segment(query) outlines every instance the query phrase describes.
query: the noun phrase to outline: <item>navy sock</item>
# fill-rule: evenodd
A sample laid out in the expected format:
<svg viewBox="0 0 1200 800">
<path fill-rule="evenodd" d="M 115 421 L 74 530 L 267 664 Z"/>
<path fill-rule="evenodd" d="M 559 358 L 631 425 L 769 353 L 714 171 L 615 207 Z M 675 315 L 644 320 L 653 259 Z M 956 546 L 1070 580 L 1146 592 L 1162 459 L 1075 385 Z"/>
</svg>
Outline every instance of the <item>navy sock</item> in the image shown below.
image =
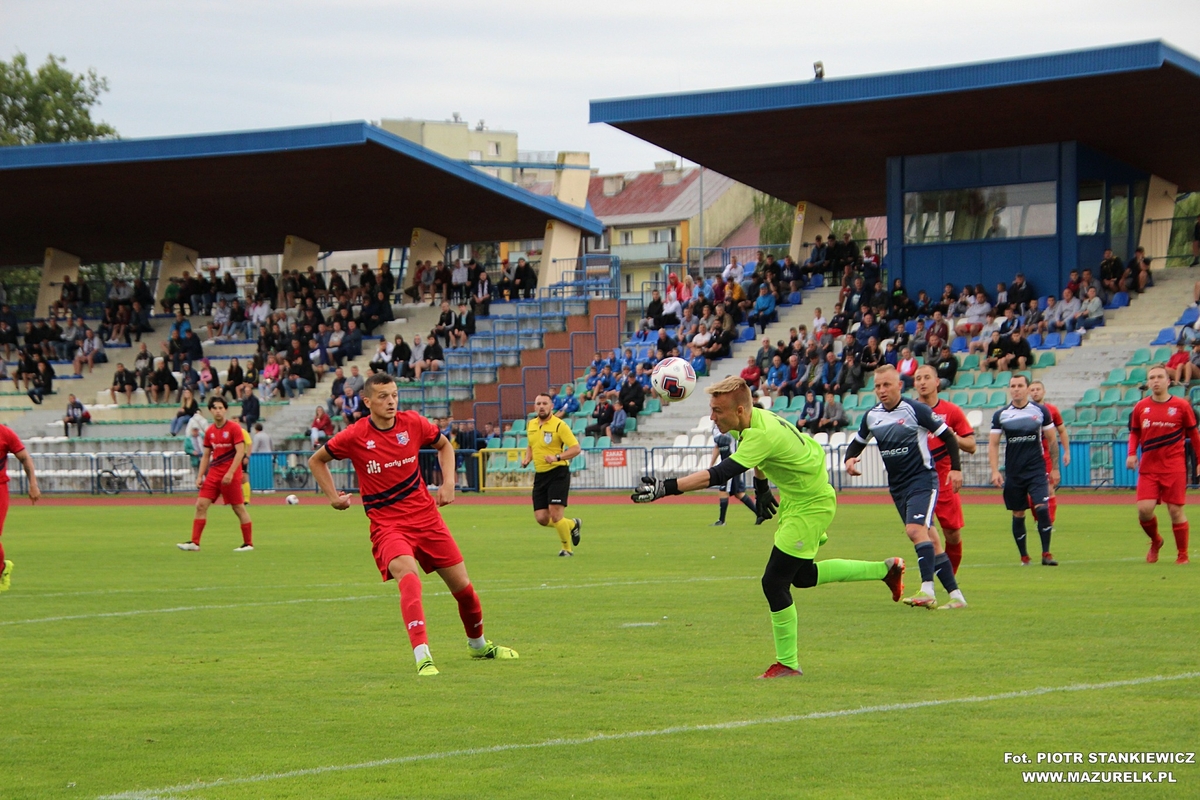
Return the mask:
<svg viewBox="0 0 1200 800">
<path fill-rule="evenodd" d="M 750 499 L 748 495 L 743 494 L 740 499 L 743 504 L 752 512 L 757 516 L 757 509 L 755 503 Z"/>
<path fill-rule="evenodd" d="M 943 553 L 935 556 L 935 570 L 940 581 L 947 592 L 952 592 L 958 589 L 956 578 L 954 574 L 953 567 L 947 554 Z"/>
<path fill-rule="evenodd" d="M 720 508 L 719 521 L 724 522 L 726 518 L 729 502 L 728 498 L 722 498 L 719 499 Z"/>
<path fill-rule="evenodd" d="M 926 542 L 915 545 L 921 579 L 923 583 L 933 581 L 935 572 L 934 561 L 935 563 L 934 547 L 932 542 Z"/>
<path fill-rule="evenodd" d="M 1026 526 L 1024 517 L 1013 517 L 1012 522 L 1012 532 L 1018 548 L 1019 552 L 1022 557 L 1028 557 L 1026 542 Z"/>
<path fill-rule="evenodd" d="M 1043 553 L 1050 553 L 1050 543 L 1053 526 L 1051 521 L 1048 507 L 1041 507 L 1034 510 L 1038 525 L 1038 530 L 1041 540 Z"/>
</svg>

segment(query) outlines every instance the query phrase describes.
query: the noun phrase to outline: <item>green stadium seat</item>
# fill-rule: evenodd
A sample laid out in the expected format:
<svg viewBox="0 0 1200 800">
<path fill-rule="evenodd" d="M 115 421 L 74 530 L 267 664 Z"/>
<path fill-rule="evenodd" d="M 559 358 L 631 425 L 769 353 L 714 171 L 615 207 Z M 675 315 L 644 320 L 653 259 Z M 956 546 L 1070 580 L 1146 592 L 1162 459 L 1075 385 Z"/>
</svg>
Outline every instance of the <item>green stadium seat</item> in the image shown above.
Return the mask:
<svg viewBox="0 0 1200 800">
<path fill-rule="evenodd" d="M 1137 386 L 1124 389 L 1122 393 L 1122 405 L 1128 405 L 1132 410 L 1132 406 L 1142 399 L 1142 394 L 1140 389 Z"/>
<path fill-rule="evenodd" d="M 964 372 L 960 371 L 956 376 L 953 386 L 956 389 L 969 389 L 975 387 L 975 375 L 970 372 Z"/>
<path fill-rule="evenodd" d="M 1100 391 L 1096 388 L 1088 388 L 1085 392 L 1081 399 L 1077 404 L 1077 408 L 1082 407 L 1093 406 L 1100 401 Z"/>
<path fill-rule="evenodd" d="M 643 410 L 643 413 L 659 413 L 661 410 L 661 401 L 655 397 L 646 400 Z"/>
<path fill-rule="evenodd" d="M 626 433 L 636 432 L 637 428 L 637 417 L 628 417 L 626 423 Z"/>
<path fill-rule="evenodd" d="M 1007 387 L 1012 376 L 1011 371 L 1000 371 L 995 373 L 993 385 L 999 387 Z"/>
<path fill-rule="evenodd" d="M 1122 385 L 1127 386 L 1137 386 L 1143 383 L 1147 380 L 1147 369 L 1143 367 L 1136 367 L 1129 370 L 1126 378 L 1122 381 Z"/>
<path fill-rule="evenodd" d="M 1000 389 L 1002 390 L 994 390 L 990 393 L 988 406 L 997 408 L 1002 407 L 1008 404 L 1007 390 Z"/>
<path fill-rule="evenodd" d="M 878 399 L 874 393 L 862 391 L 858 396 L 858 400 L 857 411 L 864 412 L 871 409 L 878 403 Z"/>
<path fill-rule="evenodd" d="M 588 424 L 586 418 L 580 417 L 572 420 L 571 425 L 571 430 L 577 437 L 582 435 Z"/>
<path fill-rule="evenodd" d="M 1061 411 L 1061 415 L 1063 419 L 1064 424 L 1069 426 L 1076 421 L 1076 410 L 1073 408 L 1068 408 Z"/>
<path fill-rule="evenodd" d="M 969 393 L 966 391 L 955 391 L 951 397 L 951 402 L 961 407 L 967 405 L 969 402 Z"/>
<path fill-rule="evenodd" d="M 960 366 L 960 370 L 971 371 L 979 369 L 980 358 L 978 353 L 973 353 L 963 357 Z"/>
<path fill-rule="evenodd" d="M 1087 425 L 1089 426 L 1095 423 L 1097 416 L 1095 408 L 1088 408 L 1078 409 L 1076 421 L 1080 425 Z"/>
<path fill-rule="evenodd" d="M 580 445 L 582 449 L 587 450 L 593 449 L 595 446 L 595 437 L 585 435 L 580 441 Z"/>
<path fill-rule="evenodd" d="M 1056 364 L 1056 356 L 1054 352 L 1048 351 L 1044 351 L 1039 354 L 1037 360 L 1036 367 L 1040 369 L 1055 366 Z"/>
<path fill-rule="evenodd" d="M 966 407 L 970 409 L 983 409 L 989 406 L 989 395 L 987 391 L 976 391 L 971 393 L 971 397 L 969 402 Z"/>
<path fill-rule="evenodd" d="M 1154 353 L 1151 363 L 1161 363 L 1165 364 L 1170 358 L 1173 352 L 1172 347 L 1159 347 Z"/>
<path fill-rule="evenodd" d="M 1113 387 L 1104 390 L 1103 396 L 1094 404 L 1101 409 L 1115 407 L 1121 403 L 1121 389 Z"/>
<path fill-rule="evenodd" d="M 1171 395 L 1182 398 L 1186 396 L 1186 389 L 1182 386 L 1175 385 L 1169 387 L 1168 391 Z"/>
<path fill-rule="evenodd" d="M 1102 386 L 1119 386 L 1126 378 L 1126 371 L 1122 368 L 1115 368 L 1109 372 L 1107 378 L 1103 381 Z"/>
<path fill-rule="evenodd" d="M 995 379 L 993 374 L 989 372 L 984 372 L 976 375 L 974 386 L 979 389 L 992 387 L 995 383 Z"/>
<path fill-rule="evenodd" d="M 1131 417 L 1133 409 L 1131 405 L 1122 408 L 1119 410 L 1118 421 L 1123 428 L 1127 428 Z"/>
<path fill-rule="evenodd" d="M 588 400 L 581 403 L 580 414 L 586 417 L 591 415 L 594 410 L 597 402 L 593 400 Z"/>
<path fill-rule="evenodd" d="M 612 442 L 610 436 L 601 436 L 596 439 L 595 444 L 595 448 L 599 449 L 610 448 L 612 447 Z"/>
<path fill-rule="evenodd" d="M 1126 363 L 1125 366 L 1128 367 L 1145 366 L 1151 363 L 1152 357 L 1150 348 L 1138 348 Z"/>
<path fill-rule="evenodd" d="M 505 436 L 502 441 L 502 447 L 507 449 L 516 448 L 517 446 L 517 441 L 515 437 L 511 436 Z"/>
<path fill-rule="evenodd" d="M 875 383 L 875 378 L 873 373 L 868 375 L 865 382 L 864 390 L 868 392 L 873 392 Z"/>
<path fill-rule="evenodd" d="M 1099 410 L 1096 421 L 1096 425 L 1115 425 L 1118 419 L 1116 407 L 1106 407 Z"/>
</svg>

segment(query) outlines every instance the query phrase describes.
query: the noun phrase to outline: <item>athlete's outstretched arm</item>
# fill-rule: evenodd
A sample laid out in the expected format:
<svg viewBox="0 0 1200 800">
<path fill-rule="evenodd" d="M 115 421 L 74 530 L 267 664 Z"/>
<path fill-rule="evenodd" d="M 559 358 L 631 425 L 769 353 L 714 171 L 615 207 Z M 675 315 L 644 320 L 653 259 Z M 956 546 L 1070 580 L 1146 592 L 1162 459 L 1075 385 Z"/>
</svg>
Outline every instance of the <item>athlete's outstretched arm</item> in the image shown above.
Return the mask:
<svg viewBox="0 0 1200 800">
<path fill-rule="evenodd" d="M 338 491 L 328 465 L 334 459 L 323 445 L 310 457 L 308 464 L 311 472 L 318 486 L 330 502 L 331 506 L 338 510 L 345 510 L 351 505 L 351 496 Z"/>
<path fill-rule="evenodd" d="M 657 479 L 646 476 L 642 478 L 642 484 L 634 490 L 631 499 L 638 503 L 652 502 L 665 496 L 677 495 L 696 490 L 725 484 L 735 476 L 746 471 L 747 467 L 739 463 L 732 456 L 723 460 L 717 466 L 710 469 L 700 470 L 684 477 L 676 479 Z"/>
<path fill-rule="evenodd" d="M 438 487 L 436 502 L 439 507 L 453 503 L 455 498 L 456 460 L 455 451 L 449 440 L 444 435 L 440 435 L 434 445 L 437 451 L 437 455 L 442 478 L 441 486 Z"/>
</svg>

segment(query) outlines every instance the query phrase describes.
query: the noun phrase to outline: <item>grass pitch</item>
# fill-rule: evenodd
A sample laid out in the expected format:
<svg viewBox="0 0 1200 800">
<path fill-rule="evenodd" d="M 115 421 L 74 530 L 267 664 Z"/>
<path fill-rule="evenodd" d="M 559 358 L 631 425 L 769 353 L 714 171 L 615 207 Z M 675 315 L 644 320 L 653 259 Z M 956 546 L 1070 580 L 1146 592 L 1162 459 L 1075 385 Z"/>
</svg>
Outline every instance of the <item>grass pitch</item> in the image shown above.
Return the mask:
<svg viewBox="0 0 1200 800">
<path fill-rule="evenodd" d="M 190 531 L 190 507 L 13 508 L 3 542 L 16 566 L 12 590 L 0 597 L 0 797 L 345 798 L 382 797 L 830 797 L 1197 796 L 1200 765 L 1106 768 L 1171 770 L 1178 784 L 1028 787 L 1004 753 L 1200 750 L 1199 564 L 1177 568 L 1170 542 L 1157 566 L 1141 562 L 1147 545 L 1131 506 L 1062 506 L 1053 549 L 1062 567 L 1018 567 L 1007 516 L 998 505 L 969 505 L 961 581 L 970 609 L 930 613 L 891 603 L 882 582 L 797 589 L 803 679 L 754 681 L 774 659 L 767 608 L 757 581 L 771 545 L 771 525 L 755 529 L 748 511 L 734 504 L 726 528 L 710 528 L 717 505 L 577 506 L 585 537 L 574 559 L 557 559 L 558 539 L 523 506 L 456 506 L 444 510 L 482 599 L 488 636 L 521 652 L 518 663 L 470 661 L 454 603 L 436 575 L 426 578 L 425 609 L 438 678 L 417 679 L 392 584 L 377 580 L 361 507 L 339 514 L 307 497 L 301 507 L 253 507 L 257 551 L 239 555 L 236 521 L 226 509 L 214 507 L 200 554 L 175 549 Z M 821 558 L 915 558 L 891 506 L 842 505 Z M 1158 676 L 1173 680 L 1082 688 Z M 1027 689 L 1075 687 L 1036 695 Z"/>
</svg>

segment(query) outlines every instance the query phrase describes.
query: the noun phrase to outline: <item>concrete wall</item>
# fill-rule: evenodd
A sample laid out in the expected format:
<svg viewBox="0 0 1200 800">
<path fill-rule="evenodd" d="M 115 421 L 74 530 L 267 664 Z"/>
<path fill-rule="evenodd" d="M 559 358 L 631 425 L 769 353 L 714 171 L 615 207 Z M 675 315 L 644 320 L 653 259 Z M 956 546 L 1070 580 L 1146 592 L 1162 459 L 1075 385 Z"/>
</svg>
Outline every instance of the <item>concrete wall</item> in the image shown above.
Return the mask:
<svg viewBox="0 0 1200 800">
<path fill-rule="evenodd" d="M 689 246 L 715 247 L 720 245 L 727 237 L 743 224 L 752 213 L 755 190 L 748 186 L 736 182 L 704 211 L 704 242 L 690 242 Z M 698 236 L 699 226 L 699 214 L 688 219 L 689 233 L 694 236 Z"/>
<path fill-rule="evenodd" d="M 518 134 L 512 131 L 490 130 L 477 131 L 467 122 L 457 122 L 405 119 L 395 120 L 383 119 L 379 126 L 388 131 L 450 158 L 465 160 L 469 158 L 472 151 L 478 151 L 482 161 L 516 161 L 518 153 Z M 514 180 L 514 170 L 510 168 L 494 168 L 499 177 L 510 182 Z M 499 143 L 499 154 L 490 156 L 488 142 Z"/>
</svg>

